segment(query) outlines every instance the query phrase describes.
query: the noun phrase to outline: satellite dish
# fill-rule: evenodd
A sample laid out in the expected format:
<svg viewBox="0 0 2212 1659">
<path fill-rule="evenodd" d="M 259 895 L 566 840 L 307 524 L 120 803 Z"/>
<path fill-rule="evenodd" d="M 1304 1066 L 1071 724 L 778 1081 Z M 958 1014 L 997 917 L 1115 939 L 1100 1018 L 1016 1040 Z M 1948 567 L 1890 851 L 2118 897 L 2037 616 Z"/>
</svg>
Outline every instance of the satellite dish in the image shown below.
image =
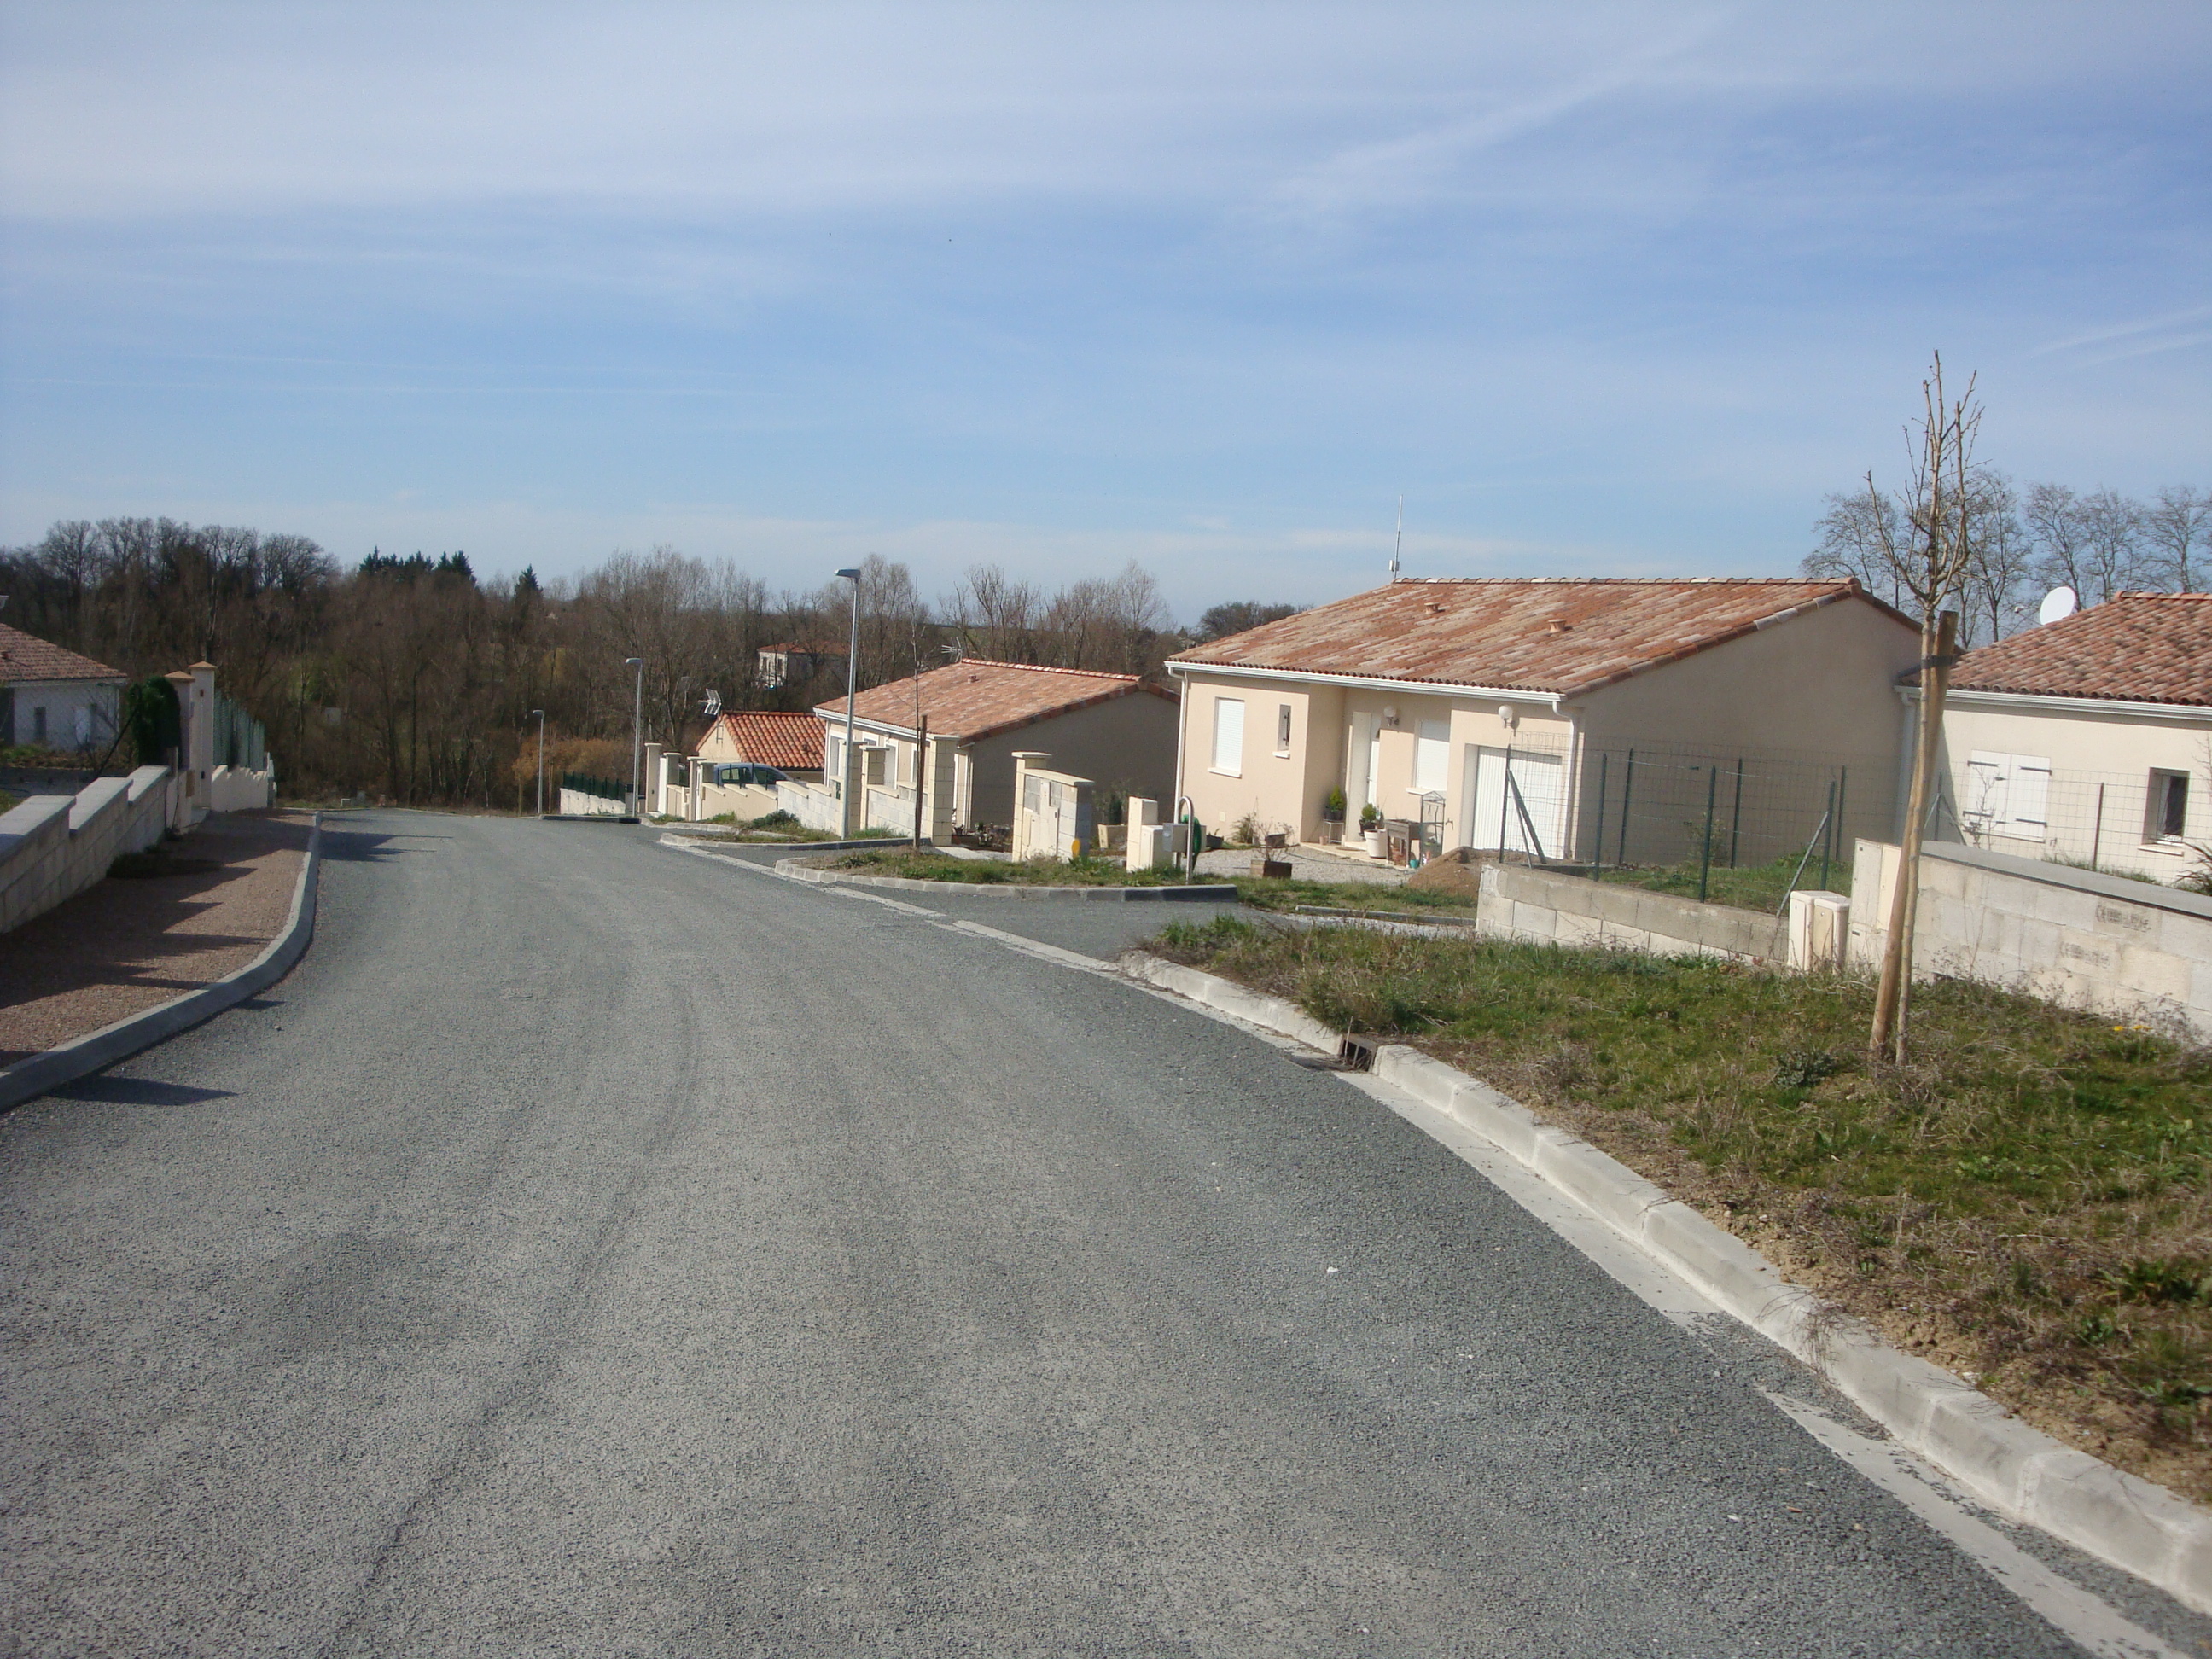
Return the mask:
<svg viewBox="0 0 2212 1659">
<path fill-rule="evenodd" d="M 2046 625 L 2074 614 L 2078 607 L 2078 596 L 2071 587 L 2062 585 L 2053 588 L 2044 598 L 2038 613 L 2039 625 Z"/>
</svg>

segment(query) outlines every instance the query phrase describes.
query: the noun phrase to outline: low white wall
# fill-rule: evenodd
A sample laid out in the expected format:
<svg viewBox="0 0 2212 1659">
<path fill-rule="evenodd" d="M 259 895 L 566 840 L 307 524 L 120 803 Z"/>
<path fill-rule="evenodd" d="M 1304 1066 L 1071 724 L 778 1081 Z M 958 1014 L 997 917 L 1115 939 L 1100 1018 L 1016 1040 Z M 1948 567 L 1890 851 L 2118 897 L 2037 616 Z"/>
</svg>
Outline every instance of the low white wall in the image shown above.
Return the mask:
<svg viewBox="0 0 2212 1659">
<path fill-rule="evenodd" d="M 210 811 L 221 812 L 267 809 L 272 803 L 273 784 L 272 770 L 254 771 L 226 766 L 216 768 L 210 777 L 208 804 Z"/>
<path fill-rule="evenodd" d="M 99 882 L 116 856 L 149 847 L 161 839 L 171 821 L 173 775 L 166 766 L 140 767 L 126 778 L 100 778 L 73 796 L 35 796 L 0 817 L 0 932 L 9 931 Z"/>
<path fill-rule="evenodd" d="M 707 822 L 726 814 L 742 823 L 769 814 L 780 809 L 780 798 L 774 789 L 760 786 L 726 786 L 702 784 L 697 789 L 696 821 Z M 682 805 L 685 799 L 682 791 L 671 791 L 672 805 Z"/>
<path fill-rule="evenodd" d="M 601 816 L 621 817 L 625 815 L 623 803 L 605 797 L 562 787 L 559 793 L 558 813 L 566 816 Z"/>
<path fill-rule="evenodd" d="M 2212 898 L 2067 866 L 1948 843 L 1928 843 L 1923 859 L 1913 949 L 1915 977 L 1950 976 L 2003 986 L 2064 1006 L 2185 1028 L 2197 1041 L 2212 1041 Z M 1862 839 L 1856 843 L 1850 960 L 1858 969 L 1879 966 L 1899 856 L 1897 847 Z"/>
<path fill-rule="evenodd" d="M 887 787 L 872 786 L 866 788 L 864 827 L 888 829 L 902 837 L 913 836 L 915 805 L 914 789 L 904 786 Z"/>
<path fill-rule="evenodd" d="M 1790 960 L 1787 922 L 1778 917 L 1534 868 L 1492 863 L 1482 866 L 1475 930 L 1483 936 L 1571 945 L 1603 946 L 1662 956 L 1717 956 L 1784 965 Z"/>
<path fill-rule="evenodd" d="M 776 785 L 777 807 L 791 813 L 805 828 L 824 832 L 834 837 L 842 833 L 842 804 L 827 787 L 785 780 Z"/>
</svg>

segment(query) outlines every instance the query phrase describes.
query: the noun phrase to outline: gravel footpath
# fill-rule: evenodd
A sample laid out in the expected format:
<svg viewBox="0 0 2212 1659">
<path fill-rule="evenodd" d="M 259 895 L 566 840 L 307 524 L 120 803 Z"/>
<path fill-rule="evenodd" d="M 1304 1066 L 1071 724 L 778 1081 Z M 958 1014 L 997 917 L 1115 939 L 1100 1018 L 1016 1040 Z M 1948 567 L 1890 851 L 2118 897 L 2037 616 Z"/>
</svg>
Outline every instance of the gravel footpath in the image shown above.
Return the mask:
<svg viewBox="0 0 2212 1659">
<path fill-rule="evenodd" d="M 176 859 L 215 861 L 215 869 L 138 879 L 108 878 L 12 933 L 0 955 L 0 1065 L 14 1063 L 210 983 L 248 964 L 285 926 L 312 826 L 309 814 L 229 813 L 211 818 L 182 841 L 164 843 Z"/>
</svg>

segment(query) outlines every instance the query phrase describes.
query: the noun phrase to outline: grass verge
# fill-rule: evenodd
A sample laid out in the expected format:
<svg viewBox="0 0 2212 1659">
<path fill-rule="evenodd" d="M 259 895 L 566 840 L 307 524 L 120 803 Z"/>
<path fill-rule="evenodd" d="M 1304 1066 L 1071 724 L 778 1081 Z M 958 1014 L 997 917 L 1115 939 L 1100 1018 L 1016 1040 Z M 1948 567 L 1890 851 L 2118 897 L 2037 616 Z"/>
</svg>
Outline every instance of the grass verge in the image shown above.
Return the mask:
<svg viewBox="0 0 2212 1659">
<path fill-rule="evenodd" d="M 1820 887 L 1820 866 L 1817 856 L 1807 862 L 1799 876 L 1799 854 L 1790 854 L 1765 865 L 1734 867 L 1714 865 L 1706 874 L 1706 902 L 1777 915 L 1796 879 L 1796 887 L 1808 890 Z M 1605 869 L 1599 878 L 1612 884 L 1628 885 L 1695 900 L 1698 895 L 1701 866 L 1694 861 L 1670 866 Z M 1826 890 L 1850 893 L 1852 872 L 1848 860 L 1834 860 L 1830 863 Z"/>
<path fill-rule="evenodd" d="M 2212 1052 L 2147 1028 L 2070 1012 L 1991 988 L 1945 981 L 1914 989 L 1911 1064 L 1870 1066 L 1863 1057 L 1872 990 L 1856 979 L 1778 975 L 1723 962 L 1488 942 L 1426 939 L 1352 929 L 1291 929 L 1233 917 L 1168 927 L 1155 949 L 1291 1000 L 1328 1024 L 1401 1039 L 1481 1077 L 1627 1164 L 1760 1249 L 1790 1275 L 1871 1321 L 1896 1345 L 1959 1371 L 2048 1432 L 2202 1502 L 2212 1494 Z"/>
<path fill-rule="evenodd" d="M 1115 858 L 1091 857 L 1066 862 L 1046 860 L 1015 861 L 957 858 L 940 852 L 925 851 L 918 854 L 902 848 L 881 851 L 867 850 L 829 855 L 818 860 L 821 867 L 868 874 L 977 885 L 1150 886 L 1182 884 L 1185 878 L 1176 869 L 1130 872 Z"/>
<path fill-rule="evenodd" d="M 1405 916 L 1406 920 L 1441 919 L 1472 920 L 1475 908 L 1467 896 L 1449 891 L 1357 881 L 1328 883 L 1301 878 L 1273 879 L 1232 875 L 1204 878 L 1234 883 L 1243 903 L 1260 909 L 1286 912 L 1305 906 Z"/>
</svg>

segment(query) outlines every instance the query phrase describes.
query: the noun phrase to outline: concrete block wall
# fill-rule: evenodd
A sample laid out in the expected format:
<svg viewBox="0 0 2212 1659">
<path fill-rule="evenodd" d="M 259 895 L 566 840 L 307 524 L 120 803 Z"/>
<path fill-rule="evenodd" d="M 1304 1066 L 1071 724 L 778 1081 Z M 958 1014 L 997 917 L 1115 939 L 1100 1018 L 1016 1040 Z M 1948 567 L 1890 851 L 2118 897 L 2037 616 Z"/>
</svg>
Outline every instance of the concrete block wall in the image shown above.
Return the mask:
<svg viewBox="0 0 2212 1659">
<path fill-rule="evenodd" d="M 623 802 L 599 795 L 563 787 L 559 792 L 557 812 L 565 816 L 600 816 L 620 817 L 626 815 Z"/>
<path fill-rule="evenodd" d="M 216 768 L 209 778 L 208 810 L 216 812 L 267 809 L 271 804 L 273 779 L 270 772 L 223 766 Z"/>
<path fill-rule="evenodd" d="M 1966 978 L 2025 992 L 2063 1006 L 2184 1029 L 2197 1041 L 2212 1041 L 2212 897 L 1953 843 L 1929 843 L 1925 849 L 1914 943 L 1914 975 Z M 1867 971 L 1879 966 L 1899 856 L 1894 846 L 1862 840 L 1855 848 L 1854 892 L 1873 896 L 1875 902 L 1855 907 L 1850 932 L 1851 965 Z"/>
<path fill-rule="evenodd" d="M 1780 918 L 1524 866 L 1490 864 L 1483 867 L 1475 930 L 1485 937 L 1630 950 L 1664 956 L 1710 955 L 1759 963 L 1789 961 L 1788 924 Z"/>
<path fill-rule="evenodd" d="M 0 817 L 0 932 L 10 931 L 103 879 L 115 857 L 142 849 L 159 841 L 168 827 L 173 807 L 173 775 L 166 766 L 141 767 L 125 778 L 99 778 L 73 796 L 36 796 Z"/>
<path fill-rule="evenodd" d="M 842 834 L 842 804 L 828 787 L 784 779 L 776 784 L 777 809 L 791 812 L 804 827 L 835 837 Z"/>
</svg>

